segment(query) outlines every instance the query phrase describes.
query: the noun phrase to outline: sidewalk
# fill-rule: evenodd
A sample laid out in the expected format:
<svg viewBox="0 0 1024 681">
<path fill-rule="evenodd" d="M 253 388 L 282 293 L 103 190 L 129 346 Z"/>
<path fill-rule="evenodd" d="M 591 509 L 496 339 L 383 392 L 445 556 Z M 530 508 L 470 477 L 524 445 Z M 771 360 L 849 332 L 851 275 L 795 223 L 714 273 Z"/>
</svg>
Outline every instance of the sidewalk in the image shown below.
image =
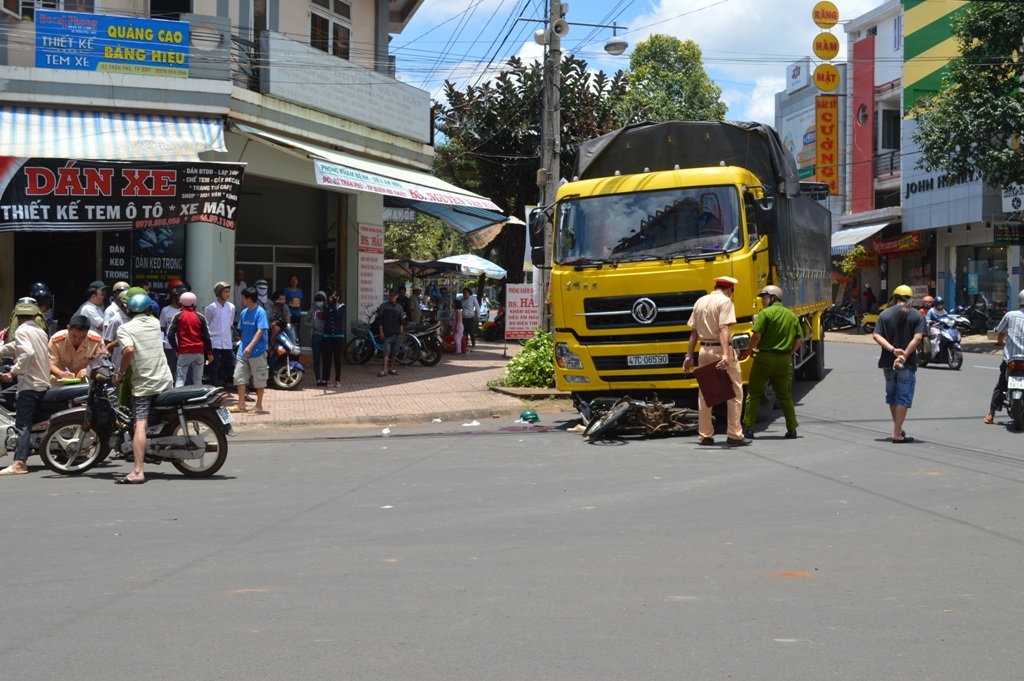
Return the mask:
<svg viewBox="0 0 1024 681">
<path fill-rule="evenodd" d="M 503 357 L 503 344 L 481 342 L 466 355 L 445 354 L 435 367 L 426 367 L 418 363 L 406 367 L 398 366 L 398 376 L 376 377 L 381 368 L 381 360 L 376 358 L 363 365 L 342 364 L 342 388 L 330 389 L 316 386 L 312 371 L 312 362 L 302 358 L 307 372 L 300 387 L 294 391 L 265 390 L 264 406 L 270 413 L 266 415 L 234 414 L 234 426 L 240 433 L 300 425 L 388 425 L 397 423 L 424 422 L 440 419 L 445 422 L 490 419 L 496 415 L 518 417 L 521 411 L 536 404 L 514 396 L 489 390 L 486 383 L 503 375 L 507 362 L 522 346 L 509 344 L 507 358 Z M 569 405 L 567 400 L 559 400 L 560 404 Z"/>
<path fill-rule="evenodd" d="M 270 413 L 266 415 L 234 414 L 236 431 L 247 432 L 301 425 L 390 425 L 398 423 L 428 423 L 435 419 L 447 422 L 490 419 L 496 416 L 516 418 L 523 409 L 532 408 L 550 411 L 574 412 L 568 399 L 547 399 L 556 391 L 508 390 L 521 393 L 524 397 L 496 392 L 487 388 L 487 383 L 503 374 L 508 361 L 521 347 L 515 344 L 507 346 L 508 357 L 503 357 L 503 344 L 479 342 L 474 351 L 465 355 L 443 355 L 441 362 L 432 368 L 418 364 L 398 368 L 399 375 L 377 378 L 382 362 L 376 358 L 363 365 L 342 364 L 342 388 L 326 389 L 315 385 L 311 361 L 303 360 L 307 373 L 299 389 L 292 391 L 266 390 L 264 404 Z M 961 345 L 965 353 L 999 354 L 1002 350 L 984 336 L 966 336 Z M 851 329 L 826 334 L 826 341 L 874 345 L 871 335 Z"/>
</svg>

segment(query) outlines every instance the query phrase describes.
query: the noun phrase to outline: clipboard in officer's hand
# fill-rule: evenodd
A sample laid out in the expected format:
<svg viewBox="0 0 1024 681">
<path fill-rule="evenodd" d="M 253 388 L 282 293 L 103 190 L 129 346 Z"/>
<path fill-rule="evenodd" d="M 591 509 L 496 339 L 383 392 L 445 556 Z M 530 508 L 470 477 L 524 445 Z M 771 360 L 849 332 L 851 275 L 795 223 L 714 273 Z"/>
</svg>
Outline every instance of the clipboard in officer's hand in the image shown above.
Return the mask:
<svg viewBox="0 0 1024 681">
<path fill-rule="evenodd" d="M 718 370 L 716 361 L 696 368 L 693 372 L 704 400 L 707 405 L 712 407 L 723 403 L 735 397 L 735 393 L 731 379 L 727 370 Z"/>
</svg>

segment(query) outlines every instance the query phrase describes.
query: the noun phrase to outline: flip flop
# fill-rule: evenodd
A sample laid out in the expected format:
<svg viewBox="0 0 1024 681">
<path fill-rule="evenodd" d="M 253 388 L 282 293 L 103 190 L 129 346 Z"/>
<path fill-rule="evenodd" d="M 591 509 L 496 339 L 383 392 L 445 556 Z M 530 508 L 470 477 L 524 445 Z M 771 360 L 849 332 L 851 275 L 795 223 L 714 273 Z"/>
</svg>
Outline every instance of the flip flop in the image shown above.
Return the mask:
<svg viewBox="0 0 1024 681">
<path fill-rule="evenodd" d="M 229 413 L 247 413 L 248 410 L 245 408 L 241 408 L 237 406 L 233 406 L 228 409 Z"/>
<path fill-rule="evenodd" d="M 14 468 L 13 465 L 0 470 L 0 476 L 7 476 L 27 474 L 29 470 L 23 470 Z"/>
<path fill-rule="evenodd" d="M 395 370 L 390 370 L 388 373 L 391 375 L 398 375 L 398 372 Z"/>
<path fill-rule="evenodd" d="M 982 421 L 986 424 L 993 424 L 994 422 L 994 417 L 989 415 L 986 415 Z"/>
<path fill-rule="evenodd" d="M 893 444 L 913 443 L 915 438 L 908 436 L 904 435 L 901 439 L 893 439 L 891 440 Z"/>
<path fill-rule="evenodd" d="M 114 479 L 115 484 L 124 485 L 139 485 L 144 484 L 147 480 L 144 478 L 140 480 L 138 479 L 133 480 L 126 476 Z"/>
<path fill-rule="evenodd" d="M 387 374 L 384 372 L 378 372 L 377 375 L 377 377 L 385 377 Z"/>
</svg>

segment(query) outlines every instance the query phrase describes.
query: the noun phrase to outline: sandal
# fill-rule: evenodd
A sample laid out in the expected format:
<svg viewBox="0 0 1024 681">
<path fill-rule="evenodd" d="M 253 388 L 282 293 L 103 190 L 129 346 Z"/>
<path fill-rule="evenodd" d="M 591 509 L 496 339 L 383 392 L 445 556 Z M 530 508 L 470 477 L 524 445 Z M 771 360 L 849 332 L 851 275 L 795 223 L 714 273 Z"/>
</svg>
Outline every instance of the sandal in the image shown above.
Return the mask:
<svg viewBox="0 0 1024 681">
<path fill-rule="evenodd" d="M 994 422 L 994 416 L 990 415 L 986 415 L 984 418 L 983 422 L 986 424 L 993 424 Z"/>
<path fill-rule="evenodd" d="M 386 377 L 387 375 L 386 373 L 382 371 L 377 373 L 377 377 Z"/>
<path fill-rule="evenodd" d="M 398 372 L 395 370 L 390 370 L 388 373 L 391 375 L 398 375 Z"/>
</svg>

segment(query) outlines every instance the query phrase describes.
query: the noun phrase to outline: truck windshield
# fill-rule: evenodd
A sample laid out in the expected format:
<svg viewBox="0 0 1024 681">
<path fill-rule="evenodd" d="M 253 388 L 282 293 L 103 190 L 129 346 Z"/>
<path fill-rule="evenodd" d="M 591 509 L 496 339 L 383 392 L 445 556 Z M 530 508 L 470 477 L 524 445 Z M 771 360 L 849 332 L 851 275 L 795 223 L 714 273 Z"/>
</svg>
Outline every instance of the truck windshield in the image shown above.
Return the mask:
<svg viewBox="0 0 1024 681">
<path fill-rule="evenodd" d="M 731 186 L 696 187 L 584 197 L 571 197 L 558 203 L 555 260 L 559 264 L 584 264 L 590 262 L 615 262 L 667 258 L 695 258 L 738 250 L 744 244 L 738 189 Z"/>
</svg>

